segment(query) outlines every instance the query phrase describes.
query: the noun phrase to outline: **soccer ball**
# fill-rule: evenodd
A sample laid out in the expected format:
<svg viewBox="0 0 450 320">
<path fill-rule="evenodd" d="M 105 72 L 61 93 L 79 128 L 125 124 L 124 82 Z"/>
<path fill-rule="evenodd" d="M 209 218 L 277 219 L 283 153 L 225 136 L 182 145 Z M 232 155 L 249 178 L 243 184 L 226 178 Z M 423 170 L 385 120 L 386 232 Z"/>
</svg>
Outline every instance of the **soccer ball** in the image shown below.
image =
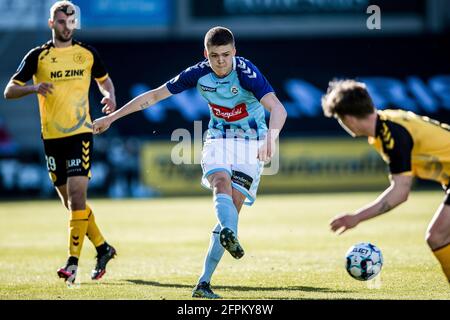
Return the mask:
<svg viewBox="0 0 450 320">
<path fill-rule="evenodd" d="M 350 276 L 358 280 L 364 281 L 372 279 L 377 276 L 380 272 L 383 264 L 383 257 L 381 252 L 379 248 L 374 245 L 370 243 L 360 243 L 353 246 L 347 251 L 346 256 L 346 269 Z"/>
</svg>

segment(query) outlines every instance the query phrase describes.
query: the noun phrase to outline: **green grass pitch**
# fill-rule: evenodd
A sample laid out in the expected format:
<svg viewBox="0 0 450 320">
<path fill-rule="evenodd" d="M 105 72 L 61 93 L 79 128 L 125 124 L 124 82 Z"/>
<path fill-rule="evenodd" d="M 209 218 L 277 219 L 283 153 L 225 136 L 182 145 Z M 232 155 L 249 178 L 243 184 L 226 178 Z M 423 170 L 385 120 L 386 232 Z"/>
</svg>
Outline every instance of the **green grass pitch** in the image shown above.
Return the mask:
<svg viewBox="0 0 450 320">
<path fill-rule="evenodd" d="M 323 194 L 276 196 L 260 196 L 252 208 L 244 207 L 240 217 L 239 236 L 247 254 L 237 262 L 226 252 L 213 278 L 213 289 L 226 299 L 450 299 L 450 291 L 439 265 L 425 244 L 424 235 L 429 221 L 442 200 L 444 194 L 437 191 L 412 193 L 408 202 L 391 212 L 367 222 L 338 237 L 329 231 L 328 222 L 335 214 L 355 209 L 376 197 L 376 193 Z M 67 215 L 58 201 L 1 202 L 0 210 L 0 299 L 190 299 L 191 291 L 201 270 L 215 216 L 210 197 L 143 200 L 91 200 L 97 221 L 108 241 L 116 247 L 119 256 L 109 264 L 106 275 L 98 282 L 90 281 L 89 274 L 94 264 L 95 250 L 86 238 L 80 262 L 79 286 L 68 289 L 62 280 L 57 278 L 56 269 L 66 260 Z M 376 282 L 360 282 L 347 275 L 344 266 L 344 254 L 352 244 L 369 240 L 381 249 L 385 260 L 381 276 Z"/>
</svg>

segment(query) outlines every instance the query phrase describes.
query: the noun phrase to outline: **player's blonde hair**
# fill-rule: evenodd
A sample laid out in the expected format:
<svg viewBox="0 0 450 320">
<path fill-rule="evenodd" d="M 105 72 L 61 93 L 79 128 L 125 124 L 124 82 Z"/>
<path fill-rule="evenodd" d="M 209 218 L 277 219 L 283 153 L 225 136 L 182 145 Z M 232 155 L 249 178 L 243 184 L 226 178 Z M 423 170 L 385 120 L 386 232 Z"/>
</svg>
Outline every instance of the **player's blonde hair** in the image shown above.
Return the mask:
<svg viewBox="0 0 450 320">
<path fill-rule="evenodd" d="M 324 114 L 327 117 L 341 116 L 350 115 L 359 118 L 364 118 L 368 115 L 374 112 L 375 108 L 371 98 L 364 83 L 349 79 L 345 80 L 334 80 L 330 82 L 327 92 L 322 98 L 321 101 Z"/>
<path fill-rule="evenodd" d="M 69 16 L 75 14 L 76 10 L 75 5 L 70 1 L 66 0 L 62 0 L 54 3 L 50 9 L 50 19 L 53 20 L 57 12 L 62 12 Z"/>
</svg>

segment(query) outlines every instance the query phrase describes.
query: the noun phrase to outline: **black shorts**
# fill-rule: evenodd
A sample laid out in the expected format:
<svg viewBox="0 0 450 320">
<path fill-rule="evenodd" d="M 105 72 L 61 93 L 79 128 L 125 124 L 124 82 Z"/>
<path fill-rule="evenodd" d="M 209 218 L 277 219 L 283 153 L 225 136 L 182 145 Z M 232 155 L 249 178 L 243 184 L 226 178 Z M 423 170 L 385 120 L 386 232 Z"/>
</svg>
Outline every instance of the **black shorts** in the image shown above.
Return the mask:
<svg viewBox="0 0 450 320">
<path fill-rule="evenodd" d="M 445 187 L 445 191 L 446 195 L 444 199 L 444 204 L 446 205 L 450 205 L 450 184 Z"/>
<path fill-rule="evenodd" d="M 49 139 L 43 140 L 47 165 L 50 177 L 55 187 L 66 184 L 67 180 L 67 177 L 76 176 L 86 176 L 90 178 L 91 174 L 91 162 L 93 146 L 93 137 L 92 133 L 85 133 L 67 137 L 54 139 Z"/>
</svg>

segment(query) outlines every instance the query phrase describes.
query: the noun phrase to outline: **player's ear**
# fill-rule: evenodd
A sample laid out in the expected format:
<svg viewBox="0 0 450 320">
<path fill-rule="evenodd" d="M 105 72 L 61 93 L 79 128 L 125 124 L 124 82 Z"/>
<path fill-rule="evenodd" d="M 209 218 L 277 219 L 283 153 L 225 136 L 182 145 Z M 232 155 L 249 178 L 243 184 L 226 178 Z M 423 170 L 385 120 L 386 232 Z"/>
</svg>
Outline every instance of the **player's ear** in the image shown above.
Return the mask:
<svg viewBox="0 0 450 320">
<path fill-rule="evenodd" d="M 48 27 L 51 29 L 53 29 L 54 23 L 55 22 L 51 19 L 48 19 Z"/>
<path fill-rule="evenodd" d="M 208 59 L 208 55 L 206 47 L 204 50 L 204 56 L 207 60 Z"/>
</svg>

